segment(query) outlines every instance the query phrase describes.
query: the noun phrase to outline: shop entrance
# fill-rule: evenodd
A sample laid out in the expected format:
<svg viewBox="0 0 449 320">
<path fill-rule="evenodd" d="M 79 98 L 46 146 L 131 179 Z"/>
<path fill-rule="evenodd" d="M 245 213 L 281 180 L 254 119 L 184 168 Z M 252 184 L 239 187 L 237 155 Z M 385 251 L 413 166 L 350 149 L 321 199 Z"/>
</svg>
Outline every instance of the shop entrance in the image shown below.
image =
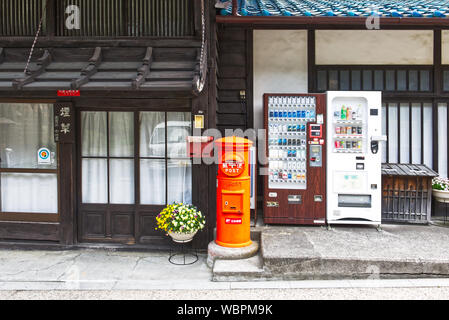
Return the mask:
<svg viewBox="0 0 449 320">
<path fill-rule="evenodd" d="M 183 111 L 175 112 L 134 110 L 130 111 L 116 110 L 112 111 L 81 109 L 79 115 L 79 134 L 78 197 L 79 201 L 78 212 L 78 241 L 83 242 L 104 242 L 134 244 L 139 243 L 147 243 L 156 244 L 165 241 L 164 235 L 155 229 L 155 218 L 166 204 L 176 202 L 192 203 L 192 164 L 186 153 L 186 137 L 191 135 L 191 113 Z"/>
</svg>

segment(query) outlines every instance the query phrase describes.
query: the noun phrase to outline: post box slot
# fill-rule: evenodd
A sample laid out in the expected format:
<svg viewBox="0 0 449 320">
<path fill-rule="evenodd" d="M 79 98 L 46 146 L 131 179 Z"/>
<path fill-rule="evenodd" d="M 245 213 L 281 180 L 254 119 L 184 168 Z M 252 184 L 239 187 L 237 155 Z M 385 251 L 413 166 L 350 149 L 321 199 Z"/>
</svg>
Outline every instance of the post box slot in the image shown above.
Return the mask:
<svg viewBox="0 0 449 320">
<path fill-rule="evenodd" d="M 222 212 L 224 213 L 243 214 L 243 192 L 223 192 L 222 199 Z"/>
</svg>

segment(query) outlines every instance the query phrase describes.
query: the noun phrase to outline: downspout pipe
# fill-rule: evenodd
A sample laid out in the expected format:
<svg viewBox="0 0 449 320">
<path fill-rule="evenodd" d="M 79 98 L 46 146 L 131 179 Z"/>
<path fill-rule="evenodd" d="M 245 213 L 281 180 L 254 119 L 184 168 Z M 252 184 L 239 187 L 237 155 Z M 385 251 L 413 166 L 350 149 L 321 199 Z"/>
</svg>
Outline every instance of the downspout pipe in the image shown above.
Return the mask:
<svg viewBox="0 0 449 320">
<path fill-rule="evenodd" d="M 234 16 L 238 16 L 238 0 L 232 0 L 232 15 Z"/>
</svg>

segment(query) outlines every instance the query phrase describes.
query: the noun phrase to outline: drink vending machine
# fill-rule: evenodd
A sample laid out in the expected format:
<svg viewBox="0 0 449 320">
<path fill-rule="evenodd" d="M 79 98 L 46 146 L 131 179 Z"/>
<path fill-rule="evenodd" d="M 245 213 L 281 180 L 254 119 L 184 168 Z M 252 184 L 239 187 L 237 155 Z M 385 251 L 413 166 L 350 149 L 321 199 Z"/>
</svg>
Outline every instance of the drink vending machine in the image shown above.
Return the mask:
<svg viewBox="0 0 449 320">
<path fill-rule="evenodd" d="M 387 139 L 382 134 L 381 120 L 382 116 L 381 92 L 348 92 L 336 91 L 327 93 L 327 224 L 373 224 L 381 226 L 381 150 L 379 143 Z"/>
<path fill-rule="evenodd" d="M 271 224 L 325 224 L 326 200 L 326 150 L 325 146 L 326 132 L 325 122 L 326 106 L 326 94 L 264 94 L 264 125 L 267 132 L 266 148 L 268 156 L 268 164 L 264 169 L 264 222 Z"/>
</svg>

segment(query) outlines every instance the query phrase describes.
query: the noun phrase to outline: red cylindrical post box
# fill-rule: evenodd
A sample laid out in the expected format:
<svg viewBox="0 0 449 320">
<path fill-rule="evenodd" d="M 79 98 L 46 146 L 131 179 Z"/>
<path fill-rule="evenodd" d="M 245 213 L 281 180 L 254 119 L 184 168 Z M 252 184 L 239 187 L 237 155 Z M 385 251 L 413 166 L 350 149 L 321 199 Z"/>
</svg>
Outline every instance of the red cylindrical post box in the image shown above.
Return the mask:
<svg viewBox="0 0 449 320">
<path fill-rule="evenodd" d="M 225 247 L 231 247 L 235 248 L 248 246 L 252 244 L 250 237 L 250 181 L 249 150 L 252 145 L 251 141 L 243 138 L 232 136 L 234 137 L 226 137 L 215 141 L 219 164 L 217 180 L 217 232 L 215 242 L 219 245 Z"/>
</svg>

